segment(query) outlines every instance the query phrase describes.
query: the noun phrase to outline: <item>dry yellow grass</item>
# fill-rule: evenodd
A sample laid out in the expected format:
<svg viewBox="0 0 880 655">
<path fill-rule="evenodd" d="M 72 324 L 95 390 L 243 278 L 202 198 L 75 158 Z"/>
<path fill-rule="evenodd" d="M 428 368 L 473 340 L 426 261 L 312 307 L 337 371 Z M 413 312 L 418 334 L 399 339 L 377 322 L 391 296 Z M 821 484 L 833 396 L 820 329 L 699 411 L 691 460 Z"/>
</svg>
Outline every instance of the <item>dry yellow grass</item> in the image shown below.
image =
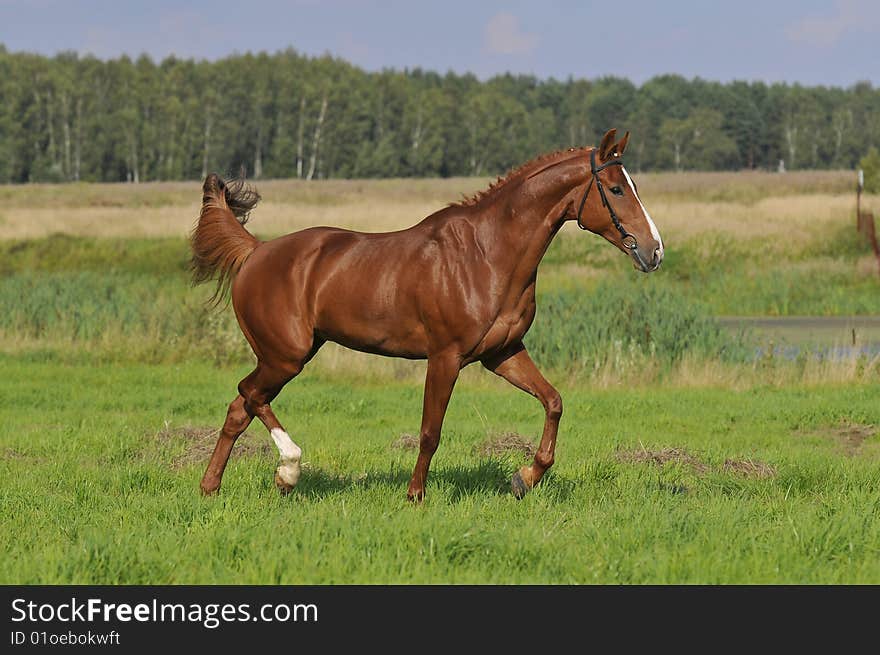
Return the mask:
<svg viewBox="0 0 880 655">
<path fill-rule="evenodd" d="M 703 236 L 709 232 L 737 238 L 755 237 L 785 239 L 811 238 L 830 226 L 851 220 L 856 202 L 850 184 L 851 172 L 810 172 L 785 174 L 747 172 L 730 173 L 647 174 L 638 177 L 642 196 L 667 241 Z M 40 237 L 55 233 L 89 236 L 138 237 L 186 236 L 198 214 L 200 191 L 198 182 L 131 184 L 30 185 L 0 187 L 0 238 L 15 239 Z M 250 229 L 262 236 L 273 236 L 316 225 L 331 225 L 366 231 L 382 231 L 406 228 L 449 203 L 488 185 L 487 178 L 396 180 L 267 181 L 256 183 L 264 199 L 253 214 Z M 880 196 L 867 196 L 862 204 L 880 215 Z"/>
<path fill-rule="evenodd" d="M 740 238 L 762 237 L 793 238 L 797 239 L 799 234 L 811 235 L 834 224 L 851 220 L 854 215 L 855 199 L 853 195 L 815 194 L 764 198 L 753 204 L 739 204 L 731 202 L 698 202 L 658 200 L 649 206 L 649 210 L 660 228 L 671 238 L 686 238 L 713 233 Z"/>
<path fill-rule="evenodd" d="M 0 188 L 0 238 L 13 239 L 42 237 L 54 233 L 103 237 L 158 237 L 187 235 L 198 215 L 201 193 L 199 183 L 175 183 L 132 185 L 32 185 Z M 382 231 L 406 228 L 452 201 L 485 185 L 487 180 L 450 179 L 446 180 L 337 180 L 306 183 L 298 180 L 257 182 L 263 200 L 253 213 L 249 228 L 260 235 L 273 236 L 317 225 L 330 225 L 368 231 Z"/>
<path fill-rule="evenodd" d="M 14 239 L 44 237 L 54 233 L 61 233 L 82 236 L 115 237 L 174 237 L 187 235 L 197 219 L 200 206 L 196 203 L 155 208 L 74 208 L 61 210 L 49 208 L 20 208 L 4 213 L 0 228 L 3 238 Z M 317 206 L 294 203 L 282 204 L 269 201 L 260 204 L 253 214 L 248 229 L 261 236 L 275 236 L 317 225 L 329 225 L 368 231 L 382 231 L 400 229 L 416 222 L 412 217 L 423 217 L 438 207 L 416 202 L 380 203 L 365 203 L 355 209 L 336 206 Z"/>
</svg>

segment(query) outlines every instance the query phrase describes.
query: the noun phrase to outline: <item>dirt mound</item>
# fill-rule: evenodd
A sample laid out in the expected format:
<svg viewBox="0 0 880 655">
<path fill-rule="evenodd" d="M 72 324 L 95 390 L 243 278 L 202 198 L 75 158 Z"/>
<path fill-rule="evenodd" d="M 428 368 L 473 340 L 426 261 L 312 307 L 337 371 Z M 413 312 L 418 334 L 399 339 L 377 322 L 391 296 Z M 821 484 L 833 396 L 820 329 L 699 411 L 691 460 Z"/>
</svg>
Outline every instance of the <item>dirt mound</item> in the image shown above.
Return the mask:
<svg viewBox="0 0 880 655">
<path fill-rule="evenodd" d="M 661 466 L 670 463 L 676 463 L 689 468 L 700 476 L 708 473 L 713 469 L 697 457 L 680 448 L 665 448 L 653 450 L 642 447 L 637 449 L 618 451 L 617 456 L 618 461 L 629 463 L 651 463 Z M 722 471 L 741 475 L 752 478 L 770 478 L 777 476 L 777 470 L 772 466 L 759 460 L 750 459 L 739 459 L 727 458 L 722 467 Z"/>
<path fill-rule="evenodd" d="M 526 457 L 533 457 L 536 451 L 536 447 L 532 441 L 518 433 L 506 432 L 501 434 L 490 437 L 474 447 L 474 452 L 479 455 L 486 457 L 519 453 Z"/>
<path fill-rule="evenodd" d="M 728 459 L 724 461 L 723 469 L 724 471 L 738 474 L 753 478 L 770 478 L 776 476 L 777 470 L 772 466 L 764 462 L 758 460 L 746 459 Z"/>
<path fill-rule="evenodd" d="M 34 458 L 13 448 L 5 448 L 0 455 L 0 459 L 9 461 L 16 460 L 29 460 Z"/>
<path fill-rule="evenodd" d="M 408 433 L 403 433 L 399 438 L 392 442 L 391 447 L 395 449 L 410 450 L 419 449 L 420 441 L 418 437 Z"/>
<path fill-rule="evenodd" d="M 835 425 L 823 426 L 806 432 L 802 431 L 799 433 L 811 436 L 819 436 L 834 442 L 842 452 L 848 456 L 854 456 L 858 454 L 864 442 L 878 433 L 878 429 L 875 425 L 855 423 L 847 419 L 843 419 Z"/>
<path fill-rule="evenodd" d="M 703 474 L 709 472 L 709 467 L 698 458 L 679 448 L 664 448 L 657 450 L 652 450 L 642 447 L 638 449 L 618 451 L 617 456 L 618 461 L 629 463 L 651 463 L 661 466 L 670 463 L 676 463 L 691 468 L 695 473 Z"/>
<path fill-rule="evenodd" d="M 173 446 L 183 442 L 185 446 L 184 450 L 171 458 L 170 463 L 171 468 L 176 470 L 195 464 L 207 464 L 212 453 L 219 433 L 218 429 L 211 427 L 189 426 L 173 427 L 167 425 L 154 435 L 154 439 L 162 445 Z M 238 439 L 232 451 L 231 457 L 261 456 L 272 457 L 278 453 L 267 439 L 262 439 L 246 431 Z"/>
</svg>

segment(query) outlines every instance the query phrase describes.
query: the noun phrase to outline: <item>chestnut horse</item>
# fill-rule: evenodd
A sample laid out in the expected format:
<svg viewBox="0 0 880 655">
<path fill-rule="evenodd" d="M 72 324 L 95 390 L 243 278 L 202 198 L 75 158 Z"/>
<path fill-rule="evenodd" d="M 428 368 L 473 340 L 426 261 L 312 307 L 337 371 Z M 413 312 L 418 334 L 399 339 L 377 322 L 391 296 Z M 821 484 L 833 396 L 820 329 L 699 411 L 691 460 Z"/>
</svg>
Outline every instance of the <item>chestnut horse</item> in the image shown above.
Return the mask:
<svg viewBox="0 0 880 655">
<path fill-rule="evenodd" d="M 205 178 L 202 211 L 191 237 L 194 282 L 217 279 L 217 300 L 229 287 L 237 320 L 257 359 L 256 369 L 240 382 L 200 486 L 204 494 L 217 492 L 234 442 L 256 416 L 266 426 L 281 455 L 274 482 L 282 493 L 289 493 L 299 480 L 302 452 L 273 413 L 270 403 L 328 340 L 358 351 L 412 359 L 427 359 L 419 453 L 408 489 L 408 499 L 422 500 L 430 462 L 438 446 L 443 418 L 460 370 L 475 361 L 541 401 L 546 415 L 542 438 L 532 463 L 513 474 L 511 486 L 518 499 L 539 482 L 553 462 L 562 407 L 561 395 L 541 374 L 521 341 L 534 320 L 537 267 L 554 236 L 568 219 L 614 244 L 644 273 L 658 269 L 663 257 L 663 243 L 621 161 L 630 133 L 618 141 L 612 128 L 596 148 L 569 149 L 532 160 L 473 197 L 436 212 L 408 229 L 385 233 L 363 233 L 329 227 L 313 227 L 262 243 L 242 226 L 259 196 L 241 182 L 226 184 L 214 173 Z"/>
</svg>

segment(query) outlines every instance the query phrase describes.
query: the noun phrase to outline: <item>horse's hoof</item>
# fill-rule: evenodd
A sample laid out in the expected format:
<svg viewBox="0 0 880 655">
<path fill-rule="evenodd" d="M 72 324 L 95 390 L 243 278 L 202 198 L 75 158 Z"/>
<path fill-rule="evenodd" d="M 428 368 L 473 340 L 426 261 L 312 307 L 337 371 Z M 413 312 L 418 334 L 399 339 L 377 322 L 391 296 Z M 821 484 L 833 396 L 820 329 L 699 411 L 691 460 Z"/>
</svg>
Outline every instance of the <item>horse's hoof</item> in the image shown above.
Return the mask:
<svg viewBox="0 0 880 655">
<path fill-rule="evenodd" d="M 289 484 L 282 479 L 277 470 L 275 473 L 274 480 L 276 487 L 282 496 L 286 496 L 291 493 L 294 488 L 294 485 Z"/>
<path fill-rule="evenodd" d="M 202 496 L 209 497 L 214 496 L 218 494 L 220 488 L 220 484 L 206 483 L 203 481 L 200 485 L 200 489 Z"/>
<path fill-rule="evenodd" d="M 424 490 L 413 492 L 414 491 L 407 492 L 407 500 L 415 504 L 420 504 L 424 499 Z"/>
<path fill-rule="evenodd" d="M 519 471 L 518 471 L 512 476 L 511 483 L 511 491 L 515 498 L 522 499 L 527 494 L 530 489 L 523 479 Z"/>
</svg>

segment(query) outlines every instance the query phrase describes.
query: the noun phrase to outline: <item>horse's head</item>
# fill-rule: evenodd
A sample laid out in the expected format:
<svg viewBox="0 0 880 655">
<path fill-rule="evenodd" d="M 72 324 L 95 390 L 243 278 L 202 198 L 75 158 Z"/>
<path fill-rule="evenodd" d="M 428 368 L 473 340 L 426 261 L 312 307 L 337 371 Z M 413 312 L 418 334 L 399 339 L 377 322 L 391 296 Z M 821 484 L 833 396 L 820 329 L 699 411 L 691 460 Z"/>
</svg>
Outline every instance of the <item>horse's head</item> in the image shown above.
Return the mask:
<svg viewBox="0 0 880 655">
<path fill-rule="evenodd" d="M 606 133 L 598 147 L 590 151 L 590 164 L 580 200 L 575 207 L 578 226 L 602 236 L 632 258 L 636 267 L 645 273 L 657 270 L 663 260 L 664 250 L 660 234 L 639 197 L 636 186 L 623 165 L 621 158 L 628 142 L 629 131 L 620 141 L 616 141 L 616 129 L 611 129 Z"/>
</svg>

